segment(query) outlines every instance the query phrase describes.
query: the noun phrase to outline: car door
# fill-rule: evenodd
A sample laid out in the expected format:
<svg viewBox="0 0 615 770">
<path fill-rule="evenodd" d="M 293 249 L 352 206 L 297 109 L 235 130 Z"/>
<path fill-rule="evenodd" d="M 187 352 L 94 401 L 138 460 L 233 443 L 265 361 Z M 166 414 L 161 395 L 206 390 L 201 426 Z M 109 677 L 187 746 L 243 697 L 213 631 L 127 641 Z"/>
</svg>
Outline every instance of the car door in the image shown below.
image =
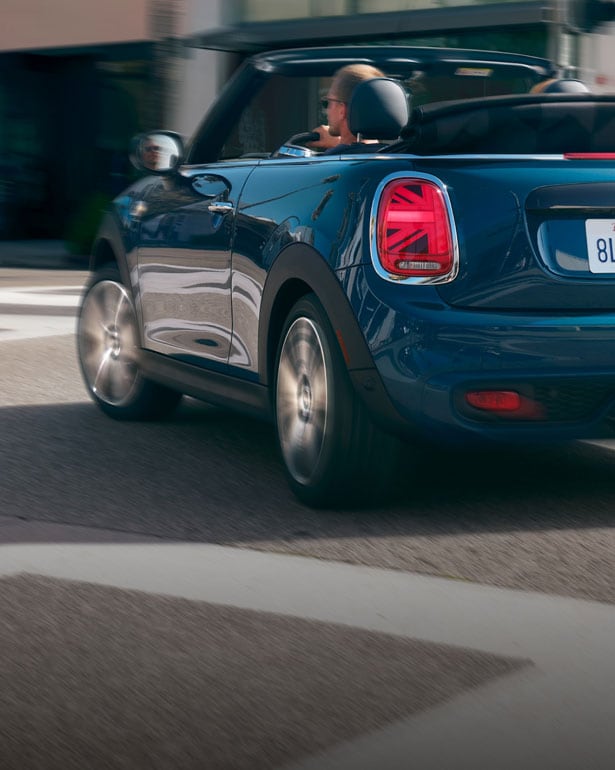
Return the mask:
<svg viewBox="0 0 615 770">
<path fill-rule="evenodd" d="M 237 203 L 242 187 L 257 162 L 253 160 L 185 167 L 175 176 L 162 178 L 142 203 L 140 235 L 137 255 L 144 340 L 146 348 L 201 366 L 225 366 L 229 355 L 232 331 L 231 298 L 231 251 Z"/>
</svg>

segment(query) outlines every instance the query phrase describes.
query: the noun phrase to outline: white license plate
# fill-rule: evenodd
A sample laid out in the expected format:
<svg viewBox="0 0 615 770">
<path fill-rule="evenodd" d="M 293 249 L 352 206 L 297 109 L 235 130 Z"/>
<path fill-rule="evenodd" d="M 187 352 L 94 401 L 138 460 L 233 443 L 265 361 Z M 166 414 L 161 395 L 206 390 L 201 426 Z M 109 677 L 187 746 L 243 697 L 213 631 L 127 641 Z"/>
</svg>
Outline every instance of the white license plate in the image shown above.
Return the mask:
<svg viewBox="0 0 615 770">
<path fill-rule="evenodd" d="M 589 264 L 589 268 L 592 273 L 615 273 L 615 220 L 595 219 L 587 219 L 585 223 L 586 238 Z"/>
</svg>

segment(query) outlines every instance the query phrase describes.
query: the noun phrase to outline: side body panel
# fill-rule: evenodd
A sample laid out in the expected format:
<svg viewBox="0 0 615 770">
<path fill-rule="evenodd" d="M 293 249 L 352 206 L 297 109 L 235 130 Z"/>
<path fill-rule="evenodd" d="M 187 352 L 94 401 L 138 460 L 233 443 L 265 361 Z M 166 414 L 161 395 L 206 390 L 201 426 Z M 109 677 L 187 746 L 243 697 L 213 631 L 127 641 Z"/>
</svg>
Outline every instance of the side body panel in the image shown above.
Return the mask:
<svg viewBox="0 0 615 770">
<path fill-rule="evenodd" d="M 230 362 L 235 367 L 259 374 L 261 381 L 266 381 L 268 376 L 266 361 L 272 356 L 269 346 L 278 344 L 272 339 L 263 351 L 277 294 L 286 285 L 302 283 L 309 289 L 325 293 L 320 298 L 331 316 L 335 316 L 339 305 L 347 301 L 341 289 L 340 273 L 352 266 L 369 261 L 369 207 L 375 190 L 383 174 L 409 165 L 407 160 L 363 157 L 359 159 L 323 158 L 263 161 L 247 181 L 240 199 L 232 260 L 232 283 L 234 351 L 241 351 L 241 356 L 231 357 Z M 349 361 L 349 368 L 360 368 L 370 365 L 364 349 L 355 361 Z M 355 327 L 345 333 L 350 339 L 358 329 L 356 322 L 349 313 L 343 327 Z"/>
<path fill-rule="evenodd" d="M 199 365 L 226 366 L 231 349 L 232 333 L 231 300 L 231 251 L 236 207 L 243 184 L 254 168 L 254 162 L 240 162 L 236 164 L 213 164 L 185 169 L 178 175 L 163 179 L 142 202 L 141 224 L 138 242 L 138 264 L 145 347 Z"/>
</svg>

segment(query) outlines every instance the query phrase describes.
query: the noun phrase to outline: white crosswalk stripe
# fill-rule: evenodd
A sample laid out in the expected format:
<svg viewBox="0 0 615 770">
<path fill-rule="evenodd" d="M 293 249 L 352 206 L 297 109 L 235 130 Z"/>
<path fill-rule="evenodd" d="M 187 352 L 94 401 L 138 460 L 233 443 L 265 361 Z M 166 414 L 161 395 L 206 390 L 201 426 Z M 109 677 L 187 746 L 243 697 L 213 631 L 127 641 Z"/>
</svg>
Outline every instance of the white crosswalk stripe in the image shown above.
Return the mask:
<svg viewBox="0 0 615 770">
<path fill-rule="evenodd" d="M 43 287 L 39 286 L 29 287 L 0 287 L 0 307 L 5 305 L 14 306 L 14 305 L 36 307 L 52 307 L 77 308 L 80 300 L 81 291 L 78 287 L 67 285 L 69 286 L 57 286 Z"/>
<path fill-rule="evenodd" d="M 4 545 L 0 565 L 0 576 L 27 573 L 98 584 L 331 623 L 523 659 L 528 664 L 518 672 L 468 692 L 439 706 L 338 746 L 326 752 L 287 766 L 286 770 L 405 770 L 410 767 L 439 770 L 511 769 L 608 770 L 613 766 L 615 703 L 612 684 L 612 652 L 615 633 L 615 609 L 609 604 L 499 588 L 390 570 L 206 544 L 53 544 Z"/>
<path fill-rule="evenodd" d="M 73 334 L 75 330 L 75 316 L 81 299 L 81 288 L 73 285 L 61 286 L 32 286 L 0 287 L 0 341 L 7 341 L 57 335 Z"/>
<path fill-rule="evenodd" d="M 0 342 L 60 335 L 74 334 L 76 321 L 73 316 L 43 315 L 24 315 L 0 314 Z"/>
</svg>

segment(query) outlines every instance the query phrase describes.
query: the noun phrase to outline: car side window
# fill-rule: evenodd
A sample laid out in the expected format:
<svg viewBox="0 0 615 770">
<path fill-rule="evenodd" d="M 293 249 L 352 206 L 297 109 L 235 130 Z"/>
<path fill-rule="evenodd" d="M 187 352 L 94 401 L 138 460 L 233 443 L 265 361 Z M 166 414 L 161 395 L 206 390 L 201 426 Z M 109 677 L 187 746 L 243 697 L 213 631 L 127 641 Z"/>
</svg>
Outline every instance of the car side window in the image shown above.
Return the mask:
<svg viewBox="0 0 615 770">
<path fill-rule="evenodd" d="M 250 157 L 267 157 L 294 134 L 303 131 L 308 131 L 315 125 L 322 122 L 318 102 L 322 88 L 321 77 L 291 77 L 276 75 L 271 77 L 244 107 L 228 134 L 220 153 L 219 160 L 226 160 Z"/>
</svg>

